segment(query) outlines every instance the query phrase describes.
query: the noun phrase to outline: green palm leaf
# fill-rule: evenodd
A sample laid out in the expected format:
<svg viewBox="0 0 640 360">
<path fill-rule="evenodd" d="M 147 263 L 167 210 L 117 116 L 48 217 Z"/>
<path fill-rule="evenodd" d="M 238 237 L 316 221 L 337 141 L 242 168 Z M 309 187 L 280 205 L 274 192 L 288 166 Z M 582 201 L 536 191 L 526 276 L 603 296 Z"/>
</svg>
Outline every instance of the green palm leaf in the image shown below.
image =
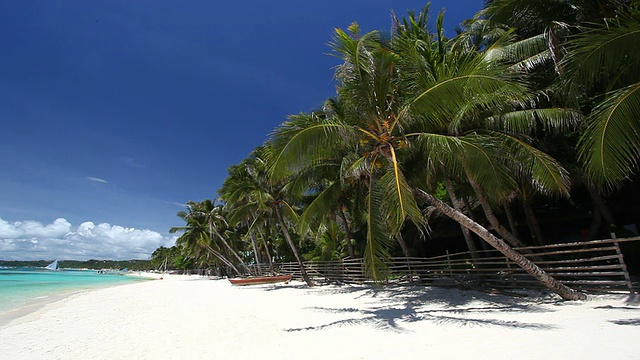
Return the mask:
<svg viewBox="0 0 640 360">
<path fill-rule="evenodd" d="M 516 188 L 516 183 L 506 164 L 511 155 L 494 136 L 488 136 L 476 133 L 472 133 L 458 138 L 461 142 L 463 149 L 459 159 L 467 177 L 473 178 L 474 181 L 482 187 L 486 194 L 500 202 L 505 200 L 510 192 Z"/>
<path fill-rule="evenodd" d="M 337 122 L 323 121 L 314 125 L 304 128 L 289 136 L 273 136 L 276 138 L 281 139 L 282 143 L 273 143 L 277 154 L 273 160 L 272 166 L 269 170 L 272 181 L 279 181 L 304 168 L 317 164 L 324 159 L 333 158 L 336 153 L 342 152 L 343 144 L 356 142 L 358 136 L 353 127 Z"/>
<path fill-rule="evenodd" d="M 581 84 L 589 88 L 593 86 L 604 79 L 611 84 L 610 78 L 620 80 L 612 83 L 609 88 L 616 83 L 624 82 L 625 78 L 620 79 L 617 75 L 621 72 L 633 72 L 637 80 L 637 69 L 640 59 L 640 22 L 636 19 L 627 16 L 609 22 L 605 25 L 592 27 L 570 40 L 569 47 L 570 51 L 565 58 L 564 63 L 567 69 L 567 76 L 566 80 L 573 88 Z"/>
<path fill-rule="evenodd" d="M 298 233 L 302 235 L 306 234 L 311 226 L 319 224 L 323 218 L 329 216 L 334 211 L 339 199 L 342 190 L 340 182 L 334 182 L 329 186 L 318 194 L 310 204 L 306 208 L 299 219 L 298 226 Z"/>
<path fill-rule="evenodd" d="M 511 168 L 523 179 L 528 179 L 535 190 L 547 195 L 552 194 L 556 194 L 569 197 L 569 191 L 570 179 L 569 174 L 560 163 L 544 152 L 517 138 L 503 133 L 493 132 L 488 132 L 494 137 L 502 140 L 506 150 L 509 154 L 509 163 L 512 164 Z"/>
<path fill-rule="evenodd" d="M 463 73 L 429 86 L 415 97 L 410 104 L 414 114 L 420 114 L 415 119 L 427 119 L 431 124 L 437 123 L 444 127 L 448 126 L 448 119 L 456 118 L 460 113 L 469 112 L 470 103 L 478 111 L 489 107 L 500 108 L 508 98 L 513 105 L 519 103 L 524 104 L 527 95 L 523 86 L 514 79 L 507 80 L 504 76 L 490 73 L 486 74 L 480 73 Z"/>
<path fill-rule="evenodd" d="M 562 108 L 550 108 L 546 109 L 527 109 L 507 112 L 497 116 L 487 118 L 487 124 L 490 128 L 503 130 L 509 133 L 531 135 L 537 130 L 541 130 L 548 133 L 555 134 L 562 134 L 575 129 L 582 119 L 582 114 L 574 109 Z"/>
<path fill-rule="evenodd" d="M 633 172 L 638 171 L 640 159 L 640 83 L 636 83 L 613 93 L 591 113 L 588 119 L 588 125 L 579 143 L 580 152 L 579 156 L 587 168 L 587 172 L 597 184 L 613 186 L 621 183 Z"/>
<path fill-rule="evenodd" d="M 367 201 L 367 220 L 368 224 L 367 231 L 367 241 L 364 253 L 363 262 L 366 274 L 375 281 L 381 281 L 385 279 L 388 267 L 386 261 L 390 255 L 389 250 L 392 244 L 391 238 L 390 238 L 385 225 L 385 218 L 383 214 L 383 209 L 385 198 L 382 190 L 376 181 L 370 181 L 369 190 Z"/>
<path fill-rule="evenodd" d="M 388 224 L 388 233 L 392 236 L 396 236 L 401 229 L 404 222 L 407 217 L 419 226 L 423 224 L 425 220 L 413 196 L 411 187 L 407 182 L 403 174 L 400 172 L 396 174 L 390 171 L 381 177 L 378 184 L 385 200 L 384 206 L 382 212 L 385 217 L 385 223 Z"/>
</svg>

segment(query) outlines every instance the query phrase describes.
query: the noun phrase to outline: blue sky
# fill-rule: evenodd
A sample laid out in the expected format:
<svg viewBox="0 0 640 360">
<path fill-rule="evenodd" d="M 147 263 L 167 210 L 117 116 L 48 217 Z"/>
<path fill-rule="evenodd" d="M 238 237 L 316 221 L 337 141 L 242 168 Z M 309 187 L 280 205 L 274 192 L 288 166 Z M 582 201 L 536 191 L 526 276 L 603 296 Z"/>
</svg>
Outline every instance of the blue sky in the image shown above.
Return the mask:
<svg viewBox="0 0 640 360">
<path fill-rule="evenodd" d="M 390 10 L 404 16 L 407 10 L 420 10 L 427 2 L 417 1 L 321 1 L 246 1 L 224 2 L 202 1 L 64 1 L 4 1 L 0 6 L 0 22 L 2 26 L 0 70 L 0 259 L 50 259 L 127 258 L 148 256 L 157 246 L 173 244 L 167 229 L 181 224 L 176 215 L 185 201 L 212 198 L 227 174 L 226 169 L 244 159 L 287 115 L 313 109 L 334 93 L 333 68 L 338 61 L 327 54 L 333 30 L 357 21 L 365 31 L 390 28 Z M 479 10 L 483 0 L 431 1 L 432 19 L 444 6 L 447 34 L 453 37 L 455 26 Z"/>
</svg>

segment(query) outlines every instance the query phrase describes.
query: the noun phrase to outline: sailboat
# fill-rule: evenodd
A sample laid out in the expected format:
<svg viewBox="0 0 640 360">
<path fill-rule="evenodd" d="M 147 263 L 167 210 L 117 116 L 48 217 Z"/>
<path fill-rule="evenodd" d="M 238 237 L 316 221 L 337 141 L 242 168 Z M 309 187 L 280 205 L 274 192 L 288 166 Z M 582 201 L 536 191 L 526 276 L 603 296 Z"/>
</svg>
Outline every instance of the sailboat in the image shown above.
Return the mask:
<svg viewBox="0 0 640 360">
<path fill-rule="evenodd" d="M 55 260 L 50 264 L 45 267 L 45 269 L 50 270 L 59 270 L 58 260 Z"/>
</svg>

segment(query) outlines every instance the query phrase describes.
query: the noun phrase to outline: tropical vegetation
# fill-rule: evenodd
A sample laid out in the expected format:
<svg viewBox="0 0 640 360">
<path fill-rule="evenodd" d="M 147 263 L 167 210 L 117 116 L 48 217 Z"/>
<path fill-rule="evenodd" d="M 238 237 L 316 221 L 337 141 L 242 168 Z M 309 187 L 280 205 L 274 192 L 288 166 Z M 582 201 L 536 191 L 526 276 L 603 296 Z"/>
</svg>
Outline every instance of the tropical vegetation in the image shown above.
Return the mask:
<svg viewBox="0 0 640 360">
<path fill-rule="evenodd" d="M 472 254 L 480 247 L 492 246 L 565 299 L 580 299 L 583 295 L 559 283 L 513 247 L 563 240 L 561 235 L 544 228 L 542 213 L 558 207 L 563 214 L 583 211 L 582 224 L 572 229 L 590 239 L 619 231 L 620 223 L 638 219 L 616 220 L 605 200 L 636 189 L 640 164 L 640 47 L 640 1 L 588 0 L 497 0 L 489 1 L 475 17 L 464 22 L 454 38 L 444 36 L 444 13 L 432 14 L 428 7 L 401 17 L 393 14 L 392 32 L 363 31 L 356 22 L 346 29 L 336 29 L 329 47 L 339 63 L 335 71 L 336 93 L 317 108 L 290 115 L 242 163 L 232 166 L 215 199 L 188 203 L 186 211 L 177 214 L 186 224 L 170 230 L 181 234 L 176 243 L 176 259 L 189 260 L 194 267 L 217 267 L 236 275 L 249 274 L 255 264 L 264 264 L 274 271 L 273 262 L 296 261 L 307 284 L 314 285 L 305 270 L 304 261 L 362 257 L 367 274 L 374 282 L 386 279 L 388 259 L 393 255 L 426 256 L 429 248 L 465 246 Z"/>
</svg>

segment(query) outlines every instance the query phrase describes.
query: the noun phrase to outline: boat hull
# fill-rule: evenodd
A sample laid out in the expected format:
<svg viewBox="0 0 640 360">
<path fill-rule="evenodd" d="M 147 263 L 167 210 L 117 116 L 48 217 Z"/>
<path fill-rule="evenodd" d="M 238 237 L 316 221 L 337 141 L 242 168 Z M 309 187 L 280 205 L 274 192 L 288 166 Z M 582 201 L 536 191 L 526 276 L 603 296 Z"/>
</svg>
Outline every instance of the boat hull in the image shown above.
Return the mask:
<svg viewBox="0 0 640 360">
<path fill-rule="evenodd" d="M 293 275 L 281 275 L 277 276 L 252 277 L 240 279 L 228 279 L 234 285 L 240 286 L 253 285 L 266 284 L 284 282 L 286 283 L 290 281 Z"/>
</svg>

